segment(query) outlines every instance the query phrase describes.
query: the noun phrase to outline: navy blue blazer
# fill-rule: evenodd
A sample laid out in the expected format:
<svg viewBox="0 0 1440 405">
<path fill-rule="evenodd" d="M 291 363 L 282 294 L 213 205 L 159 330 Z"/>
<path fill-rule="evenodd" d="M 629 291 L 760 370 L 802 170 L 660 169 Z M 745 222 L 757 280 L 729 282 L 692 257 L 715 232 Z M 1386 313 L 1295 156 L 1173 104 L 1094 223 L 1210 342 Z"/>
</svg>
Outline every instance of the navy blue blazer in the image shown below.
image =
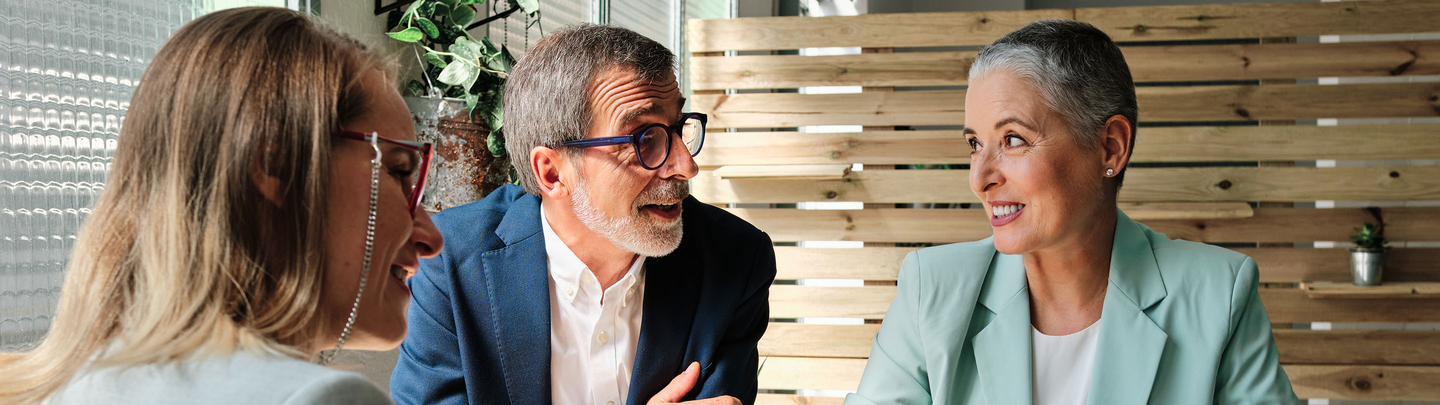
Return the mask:
<svg viewBox="0 0 1440 405">
<path fill-rule="evenodd" d="M 420 272 L 409 280 L 413 300 L 407 313 L 409 326 L 391 382 L 391 396 L 398 405 L 521 404 L 550 404 L 550 311 L 547 258 L 539 213 L 540 199 L 508 184 L 479 202 L 445 210 L 432 218 L 445 239 L 444 250 L 435 258 L 422 260 Z M 683 241 L 676 251 L 664 257 L 647 259 L 642 322 L 628 404 L 644 404 L 693 361 L 703 366 L 698 383 L 685 399 L 730 395 L 753 404 L 757 389 L 757 342 L 765 332 L 769 318 L 768 291 L 777 271 L 770 237 L 743 220 L 691 197 L 683 201 Z"/>
</svg>

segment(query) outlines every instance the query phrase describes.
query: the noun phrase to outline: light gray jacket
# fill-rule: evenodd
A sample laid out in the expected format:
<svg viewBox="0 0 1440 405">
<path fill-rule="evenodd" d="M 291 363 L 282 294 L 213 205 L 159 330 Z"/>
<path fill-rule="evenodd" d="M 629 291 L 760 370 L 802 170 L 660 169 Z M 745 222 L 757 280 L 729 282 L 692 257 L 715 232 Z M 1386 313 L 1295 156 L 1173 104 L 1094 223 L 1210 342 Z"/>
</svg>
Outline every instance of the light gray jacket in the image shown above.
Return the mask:
<svg viewBox="0 0 1440 405">
<path fill-rule="evenodd" d="M 220 405 L 327 405 L 331 404 L 388 405 L 393 404 L 379 388 L 358 374 L 334 369 L 277 355 L 237 353 L 229 356 L 219 356 L 167 365 L 149 365 L 127 368 L 108 368 L 83 372 L 63 388 L 44 401 L 44 405 L 100 404 L 115 405 L 170 405 L 193 404 Z"/>
</svg>

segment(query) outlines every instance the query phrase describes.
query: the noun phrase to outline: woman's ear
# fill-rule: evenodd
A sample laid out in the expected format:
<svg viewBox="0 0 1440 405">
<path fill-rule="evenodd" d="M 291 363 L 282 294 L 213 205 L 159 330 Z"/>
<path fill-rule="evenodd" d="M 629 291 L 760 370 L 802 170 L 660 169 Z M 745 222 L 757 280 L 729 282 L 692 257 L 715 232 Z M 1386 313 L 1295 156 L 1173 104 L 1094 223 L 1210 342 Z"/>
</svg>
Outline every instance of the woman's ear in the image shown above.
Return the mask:
<svg viewBox="0 0 1440 405">
<path fill-rule="evenodd" d="M 1100 136 L 1100 144 L 1103 164 L 1105 169 L 1114 169 L 1114 175 L 1121 173 L 1128 164 L 1133 146 L 1133 138 L 1134 128 L 1128 119 L 1120 115 L 1114 115 L 1107 120 Z M 1114 177 L 1107 174 L 1106 177 Z"/>
<path fill-rule="evenodd" d="M 570 184 L 566 184 L 571 180 L 564 175 L 567 162 L 559 151 L 545 146 L 537 146 L 532 149 L 529 160 L 534 174 L 542 192 L 547 199 L 563 200 L 570 195 Z"/>
<path fill-rule="evenodd" d="M 263 165 L 258 162 L 253 166 L 252 175 L 252 180 L 255 184 L 257 188 L 264 197 L 277 207 L 283 207 L 284 196 L 281 180 L 276 177 L 270 175 L 264 170 Z"/>
</svg>

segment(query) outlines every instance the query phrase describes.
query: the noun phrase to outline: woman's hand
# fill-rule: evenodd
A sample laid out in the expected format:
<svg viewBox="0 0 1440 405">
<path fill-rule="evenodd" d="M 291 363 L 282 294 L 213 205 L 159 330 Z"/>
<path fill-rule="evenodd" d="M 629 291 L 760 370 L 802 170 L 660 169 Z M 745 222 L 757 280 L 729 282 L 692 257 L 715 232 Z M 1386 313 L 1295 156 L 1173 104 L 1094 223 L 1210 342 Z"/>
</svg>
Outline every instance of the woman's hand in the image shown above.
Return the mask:
<svg viewBox="0 0 1440 405">
<path fill-rule="evenodd" d="M 736 398 L 728 395 L 692 401 L 679 402 L 694 386 L 698 379 L 699 371 L 699 362 L 692 362 L 690 366 L 657 394 L 648 401 L 647 405 L 682 404 L 741 405 L 740 401 Z"/>
</svg>

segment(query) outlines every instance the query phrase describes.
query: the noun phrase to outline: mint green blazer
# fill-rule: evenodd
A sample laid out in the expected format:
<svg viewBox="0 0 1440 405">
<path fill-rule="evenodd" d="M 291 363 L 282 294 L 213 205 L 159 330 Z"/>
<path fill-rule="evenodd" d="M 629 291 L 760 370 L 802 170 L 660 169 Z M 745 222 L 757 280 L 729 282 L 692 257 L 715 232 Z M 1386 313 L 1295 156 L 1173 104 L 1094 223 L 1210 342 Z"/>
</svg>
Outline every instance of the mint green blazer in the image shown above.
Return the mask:
<svg viewBox="0 0 1440 405">
<path fill-rule="evenodd" d="M 1091 405 L 1186 404 L 1298 404 L 1287 376 L 1280 367 L 1268 317 L 1257 295 L 1258 271 L 1253 259 L 1236 252 L 1199 243 L 1169 239 L 1119 212 L 1088 400 Z M 883 320 L 858 390 L 846 398 L 846 405 L 885 404 L 964 404 L 1027 405 L 1032 403 L 1030 307 L 1024 266 L 1020 256 L 998 254 L 990 238 L 979 241 L 921 249 L 906 256 L 901 269 L 897 295 Z"/>
</svg>

